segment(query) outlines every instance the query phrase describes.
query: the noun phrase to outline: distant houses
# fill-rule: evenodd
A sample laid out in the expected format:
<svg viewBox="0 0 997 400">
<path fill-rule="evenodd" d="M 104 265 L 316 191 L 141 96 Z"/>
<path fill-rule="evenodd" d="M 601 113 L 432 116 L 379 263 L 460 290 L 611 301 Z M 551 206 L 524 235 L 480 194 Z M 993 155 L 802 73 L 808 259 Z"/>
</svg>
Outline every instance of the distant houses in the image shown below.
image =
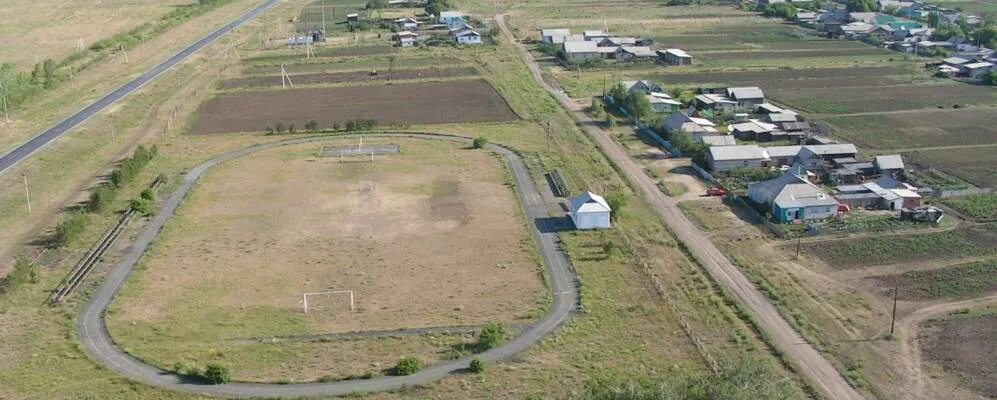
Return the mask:
<svg viewBox="0 0 997 400">
<path fill-rule="evenodd" d="M 826 171 L 833 168 L 831 161 L 836 158 L 855 158 L 858 149 L 852 144 L 828 144 L 821 145 L 774 146 L 764 147 L 756 145 L 743 145 L 718 148 L 712 147 L 708 149 L 707 158 L 710 168 L 714 171 L 726 171 L 743 167 L 756 168 L 801 165 L 808 170 L 819 170 Z"/>
<path fill-rule="evenodd" d="M 602 30 L 586 30 L 581 34 L 573 34 L 570 29 L 562 28 L 545 28 L 538 31 L 538 42 L 543 46 L 555 46 L 564 60 L 570 63 L 577 63 L 598 60 L 615 60 L 622 62 L 656 61 L 665 65 L 691 65 L 693 61 L 692 56 L 681 49 L 673 48 L 662 50 L 654 50 L 651 46 L 654 42 L 649 38 L 643 38 L 619 36 L 612 36 Z"/>
</svg>

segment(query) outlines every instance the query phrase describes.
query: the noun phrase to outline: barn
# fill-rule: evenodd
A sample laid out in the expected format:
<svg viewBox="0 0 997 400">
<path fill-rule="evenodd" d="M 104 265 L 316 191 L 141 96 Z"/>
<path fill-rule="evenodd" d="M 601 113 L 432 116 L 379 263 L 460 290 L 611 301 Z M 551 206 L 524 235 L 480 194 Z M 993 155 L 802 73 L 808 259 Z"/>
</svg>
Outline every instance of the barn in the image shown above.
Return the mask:
<svg viewBox="0 0 997 400">
<path fill-rule="evenodd" d="M 603 229 L 610 228 L 610 223 L 611 209 L 606 201 L 602 196 L 587 191 L 577 196 L 570 199 L 571 207 L 570 215 L 574 224 L 577 229 Z"/>
</svg>

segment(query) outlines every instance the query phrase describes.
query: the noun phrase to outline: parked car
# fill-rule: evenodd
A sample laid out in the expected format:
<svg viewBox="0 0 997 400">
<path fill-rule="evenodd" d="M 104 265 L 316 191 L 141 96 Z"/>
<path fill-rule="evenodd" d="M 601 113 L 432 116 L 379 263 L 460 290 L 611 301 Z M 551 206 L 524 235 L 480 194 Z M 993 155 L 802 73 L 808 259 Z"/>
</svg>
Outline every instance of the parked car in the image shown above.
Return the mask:
<svg viewBox="0 0 997 400">
<path fill-rule="evenodd" d="M 709 196 L 723 196 L 727 194 L 727 193 L 723 188 L 717 187 L 712 187 L 707 189 L 706 195 Z"/>
<path fill-rule="evenodd" d="M 847 212 L 851 211 L 850 206 L 846 204 L 840 204 L 839 202 L 837 210 L 840 213 Z"/>
</svg>

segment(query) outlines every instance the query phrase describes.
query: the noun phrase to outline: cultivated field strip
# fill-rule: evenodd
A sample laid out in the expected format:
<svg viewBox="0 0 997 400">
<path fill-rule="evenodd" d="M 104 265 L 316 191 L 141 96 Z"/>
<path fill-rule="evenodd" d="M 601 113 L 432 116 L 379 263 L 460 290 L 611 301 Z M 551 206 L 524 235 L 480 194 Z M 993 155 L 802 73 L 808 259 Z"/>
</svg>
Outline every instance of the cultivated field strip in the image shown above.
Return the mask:
<svg viewBox="0 0 997 400">
<path fill-rule="evenodd" d="M 411 375 L 322 383 L 286 384 L 231 383 L 219 385 L 206 385 L 144 363 L 117 346 L 107 330 L 104 318 L 107 308 L 152 242 L 201 176 L 214 166 L 259 151 L 277 147 L 341 138 L 345 135 L 327 135 L 292 139 L 256 145 L 222 154 L 194 167 L 185 175 L 178 188 L 165 200 L 161 210 L 144 228 L 83 309 L 76 325 L 80 339 L 90 357 L 117 373 L 134 380 L 166 389 L 222 397 L 282 397 L 327 396 L 396 389 L 437 380 L 467 370 L 471 356 L 433 366 Z M 550 218 L 549 206 L 538 191 L 523 161 L 514 150 L 488 143 L 484 148 L 503 157 L 514 179 L 517 194 L 529 223 L 531 233 L 546 270 L 552 298 L 547 314 L 510 341 L 474 356 L 486 362 L 494 362 L 519 354 L 557 329 L 579 308 L 579 282 L 567 257 L 561 249 L 556 228 Z M 470 144 L 472 139 L 454 136 L 408 132 L 404 133 L 364 133 L 365 136 L 418 138 L 453 141 Z"/>
<path fill-rule="evenodd" d="M 445 78 L 461 78 L 479 76 L 475 68 L 469 67 L 437 68 L 414 69 L 382 70 L 375 72 L 367 71 L 325 73 L 314 73 L 290 75 L 291 82 L 295 85 L 311 85 L 349 83 L 353 84 L 360 83 L 399 80 L 407 80 Z M 248 88 L 281 87 L 284 83 L 281 75 L 236 78 L 224 81 L 218 85 L 221 90 Z"/>
<path fill-rule="evenodd" d="M 199 118 L 190 132 L 197 134 L 249 132 L 262 132 L 268 126 L 273 126 L 278 122 L 304 127 L 308 121 L 315 120 L 320 128 L 330 128 L 334 123 L 358 119 L 373 119 L 382 124 L 405 124 L 409 125 L 460 122 L 496 122 L 516 120 L 517 116 L 493 87 L 483 79 L 409 83 L 327 88 L 312 88 L 264 91 L 223 93 L 202 105 L 198 112 Z"/>
</svg>

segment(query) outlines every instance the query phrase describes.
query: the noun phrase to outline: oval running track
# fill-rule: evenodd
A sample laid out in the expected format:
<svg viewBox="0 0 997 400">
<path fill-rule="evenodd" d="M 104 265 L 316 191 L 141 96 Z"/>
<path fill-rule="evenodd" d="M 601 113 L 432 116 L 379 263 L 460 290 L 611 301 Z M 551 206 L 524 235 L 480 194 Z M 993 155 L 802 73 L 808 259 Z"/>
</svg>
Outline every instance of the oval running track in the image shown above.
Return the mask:
<svg viewBox="0 0 997 400">
<path fill-rule="evenodd" d="M 256 145 L 216 156 L 198 165 L 185 174 L 178 188 L 167 198 L 158 214 L 141 230 L 134 243 L 128 248 L 83 309 L 77 322 L 78 334 L 88 354 L 97 362 L 127 378 L 160 388 L 218 397 L 284 397 L 325 396 L 389 390 L 431 382 L 465 370 L 468 366 L 471 356 L 430 367 L 412 375 L 383 377 L 366 380 L 351 380 L 325 383 L 271 384 L 234 382 L 220 385 L 209 385 L 157 368 L 129 355 L 116 345 L 107 330 L 104 318 L 108 306 L 128 278 L 147 249 L 200 177 L 207 171 L 218 164 L 260 151 L 284 146 L 346 137 L 346 135 L 327 135 L 292 139 Z M 522 352 L 551 333 L 576 311 L 579 299 L 577 279 L 558 243 L 557 233 L 549 219 L 548 208 L 518 154 L 511 149 L 490 143 L 486 149 L 502 156 L 514 177 L 517 194 L 529 223 L 531 234 L 539 250 L 549 279 L 552 301 L 547 314 L 512 340 L 475 356 L 487 362 L 495 362 Z M 436 134 L 406 133 L 364 134 L 368 137 L 403 137 L 472 143 L 468 138 Z"/>
</svg>

